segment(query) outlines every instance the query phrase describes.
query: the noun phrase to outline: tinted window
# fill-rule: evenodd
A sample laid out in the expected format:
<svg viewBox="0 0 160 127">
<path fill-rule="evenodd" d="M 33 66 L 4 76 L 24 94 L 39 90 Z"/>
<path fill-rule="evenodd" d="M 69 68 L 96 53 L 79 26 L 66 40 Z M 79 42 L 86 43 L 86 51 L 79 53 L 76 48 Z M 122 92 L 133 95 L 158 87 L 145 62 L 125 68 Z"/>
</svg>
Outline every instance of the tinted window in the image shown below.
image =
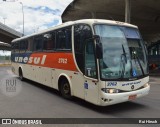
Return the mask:
<svg viewBox="0 0 160 127">
<path fill-rule="evenodd" d="M 27 40 L 21 40 L 19 43 L 20 48 L 20 52 L 26 52 L 27 48 L 28 48 L 28 44 Z"/>
<path fill-rule="evenodd" d="M 43 38 L 44 36 L 43 49 L 44 50 L 53 50 L 55 47 L 55 33 L 54 32 L 52 33 L 48 33 L 44 34 Z"/>
<path fill-rule="evenodd" d="M 80 24 L 82 25 L 76 25 L 74 28 L 74 42 L 75 56 L 77 63 L 78 66 L 80 70 L 84 73 L 84 45 L 86 40 L 90 38 L 92 38 L 92 33 L 91 29 L 88 25 L 84 25 Z"/>
<path fill-rule="evenodd" d="M 15 43 L 12 42 L 11 44 L 11 48 L 12 52 L 15 52 Z"/>
<path fill-rule="evenodd" d="M 31 37 L 32 38 L 28 38 L 27 42 L 28 40 L 28 43 L 27 51 L 33 51 L 33 38 Z"/>
<path fill-rule="evenodd" d="M 19 52 L 19 42 L 15 42 L 14 44 L 14 48 L 15 52 Z"/>
<path fill-rule="evenodd" d="M 68 27 L 57 31 L 56 40 L 56 49 L 59 50 L 71 50 L 71 27 Z"/>
<path fill-rule="evenodd" d="M 42 35 L 40 35 L 35 37 L 34 38 L 34 51 L 42 51 L 43 49 L 43 39 Z"/>
</svg>

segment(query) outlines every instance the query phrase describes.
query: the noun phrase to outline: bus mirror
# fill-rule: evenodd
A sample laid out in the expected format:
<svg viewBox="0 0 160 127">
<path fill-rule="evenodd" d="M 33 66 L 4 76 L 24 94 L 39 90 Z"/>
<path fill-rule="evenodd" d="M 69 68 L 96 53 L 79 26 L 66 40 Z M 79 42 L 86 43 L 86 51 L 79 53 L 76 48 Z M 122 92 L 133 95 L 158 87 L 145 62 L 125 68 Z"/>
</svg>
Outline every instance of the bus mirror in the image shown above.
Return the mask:
<svg viewBox="0 0 160 127">
<path fill-rule="evenodd" d="M 93 35 L 93 39 L 96 40 L 97 43 L 101 42 L 100 41 L 100 36 L 98 35 Z"/>
<path fill-rule="evenodd" d="M 102 43 L 96 43 L 96 55 L 98 59 L 102 59 L 103 57 L 103 56 L 102 49 L 103 51 L 102 47 Z"/>
<path fill-rule="evenodd" d="M 43 37 L 47 39 L 49 39 L 53 36 L 50 34 L 44 34 L 44 36 Z"/>
</svg>

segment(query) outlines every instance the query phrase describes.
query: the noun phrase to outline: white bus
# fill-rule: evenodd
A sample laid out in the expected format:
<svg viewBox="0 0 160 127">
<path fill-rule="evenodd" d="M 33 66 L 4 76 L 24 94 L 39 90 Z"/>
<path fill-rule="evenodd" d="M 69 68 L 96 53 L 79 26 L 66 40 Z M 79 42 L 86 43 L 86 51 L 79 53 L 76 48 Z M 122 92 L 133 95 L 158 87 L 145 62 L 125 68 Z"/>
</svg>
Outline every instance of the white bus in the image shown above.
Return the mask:
<svg viewBox="0 0 160 127">
<path fill-rule="evenodd" d="M 53 88 L 59 90 L 63 97 L 70 98 L 73 96 L 83 99 L 96 105 L 105 106 L 128 101 L 147 95 L 150 89 L 148 71 L 147 52 L 141 36 L 138 30 L 137 26 L 125 23 L 114 21 L 94 19 L 88 19 L 84 20 L 80 20 L 66 23 L 42 32 L 16 39 L 12 41 L 12 54 L 11 58 L 12 62 L 12 71 L 19 76 L 22 81 L 25 78 Z"/>
</svg>

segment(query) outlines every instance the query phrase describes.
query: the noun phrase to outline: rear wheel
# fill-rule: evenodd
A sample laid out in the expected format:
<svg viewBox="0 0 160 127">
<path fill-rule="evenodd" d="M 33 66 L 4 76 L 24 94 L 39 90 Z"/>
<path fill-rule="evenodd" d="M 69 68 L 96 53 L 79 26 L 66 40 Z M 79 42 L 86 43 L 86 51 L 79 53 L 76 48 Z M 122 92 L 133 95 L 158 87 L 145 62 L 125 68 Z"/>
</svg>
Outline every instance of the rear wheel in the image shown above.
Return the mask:
<svg viewBox="0 0 160 127">
<path fill-rule="evenodd" d="M 60 86 L 60 91 L 63 97 L 67 99 L 71 99 L 72 98 L 71 95 L 71 91 L 69 83 L 67 80 L 62 80 Z"/>
<path fill-rule="evenodd" d="M 19 77 L 22 82 L 24 79 L 22 69 L 20 67 L 19 72 Z"/>
</svg>

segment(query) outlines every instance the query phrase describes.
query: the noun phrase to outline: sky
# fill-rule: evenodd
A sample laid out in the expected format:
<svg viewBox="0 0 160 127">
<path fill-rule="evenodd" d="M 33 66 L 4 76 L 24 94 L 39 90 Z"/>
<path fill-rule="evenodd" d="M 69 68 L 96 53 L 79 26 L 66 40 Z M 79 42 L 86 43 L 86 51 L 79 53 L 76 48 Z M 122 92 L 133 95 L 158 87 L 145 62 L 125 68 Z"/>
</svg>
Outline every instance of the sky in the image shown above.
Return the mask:
<svg viewBox="0 0 160 127">
<path fill-rule="evenodd" d="M 65 9 L 73 0 L 6 0 L 6 2 L 5 2 L 2 0 L 0 0 L 0 22 L 18 31 L 19 32 L 23 33 L 23 21 L 22 4 L 19 3 L 21 2 L 23 3 L 24 15 L 24 34 L 27 35 L 49 28 L 62 23 L 61 19 L 61 15 Z"/>
</svg>

